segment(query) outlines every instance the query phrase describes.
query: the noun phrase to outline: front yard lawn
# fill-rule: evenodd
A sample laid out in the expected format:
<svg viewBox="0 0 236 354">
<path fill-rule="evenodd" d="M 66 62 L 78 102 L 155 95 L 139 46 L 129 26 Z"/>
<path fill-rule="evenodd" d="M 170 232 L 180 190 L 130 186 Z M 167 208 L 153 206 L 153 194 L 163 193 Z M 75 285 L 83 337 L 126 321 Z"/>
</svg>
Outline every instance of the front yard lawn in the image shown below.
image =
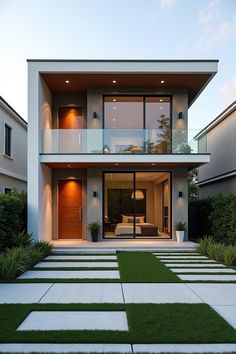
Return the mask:
<svg viewBox="0 0 236 354">
<path fill-rule="evenodd" d="M 166 283 L 170 282 L 173 283 L 182 282 L 176 275 L 150 252 L 121 252 L 117 253 L 117 257 L 119 266 L 121 282 L 138 283 Z"/>
<path fill-rule="evenodd" d="M 56 304 L 19 304 L 15 305 L 0 305 L 0 342 L 11 343 L 19 342 L 38 343 L 42 342 L 47 343 L 119 343 L 225 343 L 236 343 L 236 331 L 222 318 L 206 304 L 97 304 Z M 29 313 L 35 310 L 39 311 L 42 310 L 60 311 L 97 310 L 126 310 L 129 327 L 129 332 L 119 331 L 25 331 L 17 332 L 16 329 Z"/>
</svg>

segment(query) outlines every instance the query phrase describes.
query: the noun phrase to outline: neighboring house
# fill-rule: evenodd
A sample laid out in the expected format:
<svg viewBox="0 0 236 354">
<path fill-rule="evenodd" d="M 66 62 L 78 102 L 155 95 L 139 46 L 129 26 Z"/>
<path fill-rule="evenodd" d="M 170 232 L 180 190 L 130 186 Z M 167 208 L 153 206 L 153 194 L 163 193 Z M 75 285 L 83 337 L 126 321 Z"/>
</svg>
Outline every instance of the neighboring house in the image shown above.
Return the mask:
<svg viewBox="0 0 236 354">
<path fill-rule="evenodd" d="M 200 197 L 204 198 L 209 196 L 213 196 L 219 193 L 227 194 L 232 193 L 236 193 L 236 101 L 235 101 L 210 123 L 194 138 L 198 140 L 199 148 L 211 154 L 211 162 L 208 164 L 199 168 L 199 179 L 198 184 Z"/>
<path fill-rule="evenodd" d="M 14 189 L 18 191 L 27 191 L 27 123 L 0 95 L 0 166 L 0 193 L 7 193 Z"/>
<path fill-rule="evenodd" d="M 188 191 L 187 174 L 189 168 L 197 167 L 210 161 L 210 155 L 191 150 L 188 144 L 188 109 L 216 73 L 218 65 L 217 60 L 56 60 L 29 60 L 28 135 L 28 231 L 33 233 L 35 239 L 55 240 L 60 239 L 92 239 L 87 228 L 87 223 L 99 220 L 102 225 L 100 237 L 107 239 L 147 238 L 174 239 L 174 226 L 176 221 L 188 222 Z"/>
</svg>

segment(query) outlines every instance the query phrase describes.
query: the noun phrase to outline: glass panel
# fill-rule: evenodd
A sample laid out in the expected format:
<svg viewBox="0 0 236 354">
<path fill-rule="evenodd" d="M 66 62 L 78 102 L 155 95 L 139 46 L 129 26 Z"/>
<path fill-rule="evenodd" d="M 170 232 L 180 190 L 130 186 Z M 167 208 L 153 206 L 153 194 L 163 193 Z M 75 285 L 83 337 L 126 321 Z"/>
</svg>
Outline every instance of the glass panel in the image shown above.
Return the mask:
<svg viewBox="0 0 236 354">
<path fill-rule="evenodd" d="M 133 196 L 134 190 L 134 173 L 105 173 L 104 176 L 104 238 L 132 238 L 134 235 L 134 200 Z"/>
<path fill-rule="evenodd" d="M 170 153 L 170 137 L 171 139 L 170 130 L 170 97 L 145 97 L 145 126 L 148 131 L 148 138 L 145 142 L 146 148 L 150 149 L 154 152 L 159 153 Z"/>
<path fill-rule="evenodd" d="M 136 184 L 136 193 L 137 195 L 135 204 L 136 224 L 135 226 L 136 230 L 135 238 L 170 238 L 170 173 L 166 172 L 135 172 Z M 137 194 L 138 191 L 142 192 L 143 197 L 141 200 L 141 195 Z M 163 188 L 163 183 L 165 183 L 165 188 Z"/>
<path fill-rule="evenodd" d="M 143 143 L 144 116 L 143 107 L 143 97 L 137 96 L 106 96 L 104 99 L 104 128 L 109 130 L 105 132 L 104 140 L 104 144 L 105 148 L 109 149 L 113 153 L 118 153 L 123 152 L 132 148 L 140 148 Z"/>
</svg>

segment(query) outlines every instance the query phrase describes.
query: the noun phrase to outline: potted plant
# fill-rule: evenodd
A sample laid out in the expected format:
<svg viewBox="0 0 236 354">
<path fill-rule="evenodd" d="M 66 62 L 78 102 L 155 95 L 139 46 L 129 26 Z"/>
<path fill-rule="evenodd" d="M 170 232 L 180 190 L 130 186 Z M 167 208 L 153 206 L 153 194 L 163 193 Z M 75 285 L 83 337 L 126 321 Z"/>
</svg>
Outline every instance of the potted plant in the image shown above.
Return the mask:
<svg viewBox="0 0 236 354">
<path fill-rule="evenodd" d="M 176 234 L 177 242 L 183 242 L 184 240 L 184 235 L 186 228 L 186 223 L 182 222 L 176 222 L 175 225 Z"/>
<path fill-rule="evenodd" d="M 98 238 L 99 231 L 101 227 L 101 225 L 98 219 L 97 221 L 89 223 L 88 226 L 88 228 L 91 233 L 92 238 L 92 242 L 97 242 Z"/>
</svg>

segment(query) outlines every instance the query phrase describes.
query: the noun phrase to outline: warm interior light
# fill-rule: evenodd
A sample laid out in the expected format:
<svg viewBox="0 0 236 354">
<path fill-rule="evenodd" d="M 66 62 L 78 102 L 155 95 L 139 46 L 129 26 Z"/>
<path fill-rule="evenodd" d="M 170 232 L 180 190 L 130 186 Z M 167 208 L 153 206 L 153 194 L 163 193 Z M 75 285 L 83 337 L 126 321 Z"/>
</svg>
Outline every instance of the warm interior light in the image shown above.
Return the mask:
<svg viewBox="0 0 236 354">
<path fill-rule="evenodd" d="M 116 80 L 111 81 L 115 84 L 116 82 Z"/>
<path fill-rule="evenodd" d="M 161 80 L 162 85 L 165 81 L 163 80 Z"/>
<path fill-rule="evenodd" d="M 113 102 L 116 102 L 116 99 L 113 99 Z"/>
<path fill-rule="evenodd" d="M 114 165 L 118 166 L 120 164 L 117 163 Z"/>
<path fill-rule="evenodd" d="M 65 83 L 68 84 L 69 84 L 69 80 L 66 80 Z"/>
<path fill-rule="evenodd" d="M 67 167 L 71 168 L 71 165 L 69 164 L 67 164 Z"/>
<path fill-rule="evenodd" d="M 163 102 L 163 99 L 160 99 L 160 102 Z"/>
<path fill-rule="evenodd" d="M 155 166 L 155 163 L 152 163 L 152 166 Z"/>
<path fill-rule="evenodd" d="M 132 192 L 131 198 L 134 199 L 134 196 L 136 200 L 140 200 L 144 199 L 144 195 L 142 191 L 140 190 L 136 190 L 134 194 L 134 192 Z"/>
</svg>

